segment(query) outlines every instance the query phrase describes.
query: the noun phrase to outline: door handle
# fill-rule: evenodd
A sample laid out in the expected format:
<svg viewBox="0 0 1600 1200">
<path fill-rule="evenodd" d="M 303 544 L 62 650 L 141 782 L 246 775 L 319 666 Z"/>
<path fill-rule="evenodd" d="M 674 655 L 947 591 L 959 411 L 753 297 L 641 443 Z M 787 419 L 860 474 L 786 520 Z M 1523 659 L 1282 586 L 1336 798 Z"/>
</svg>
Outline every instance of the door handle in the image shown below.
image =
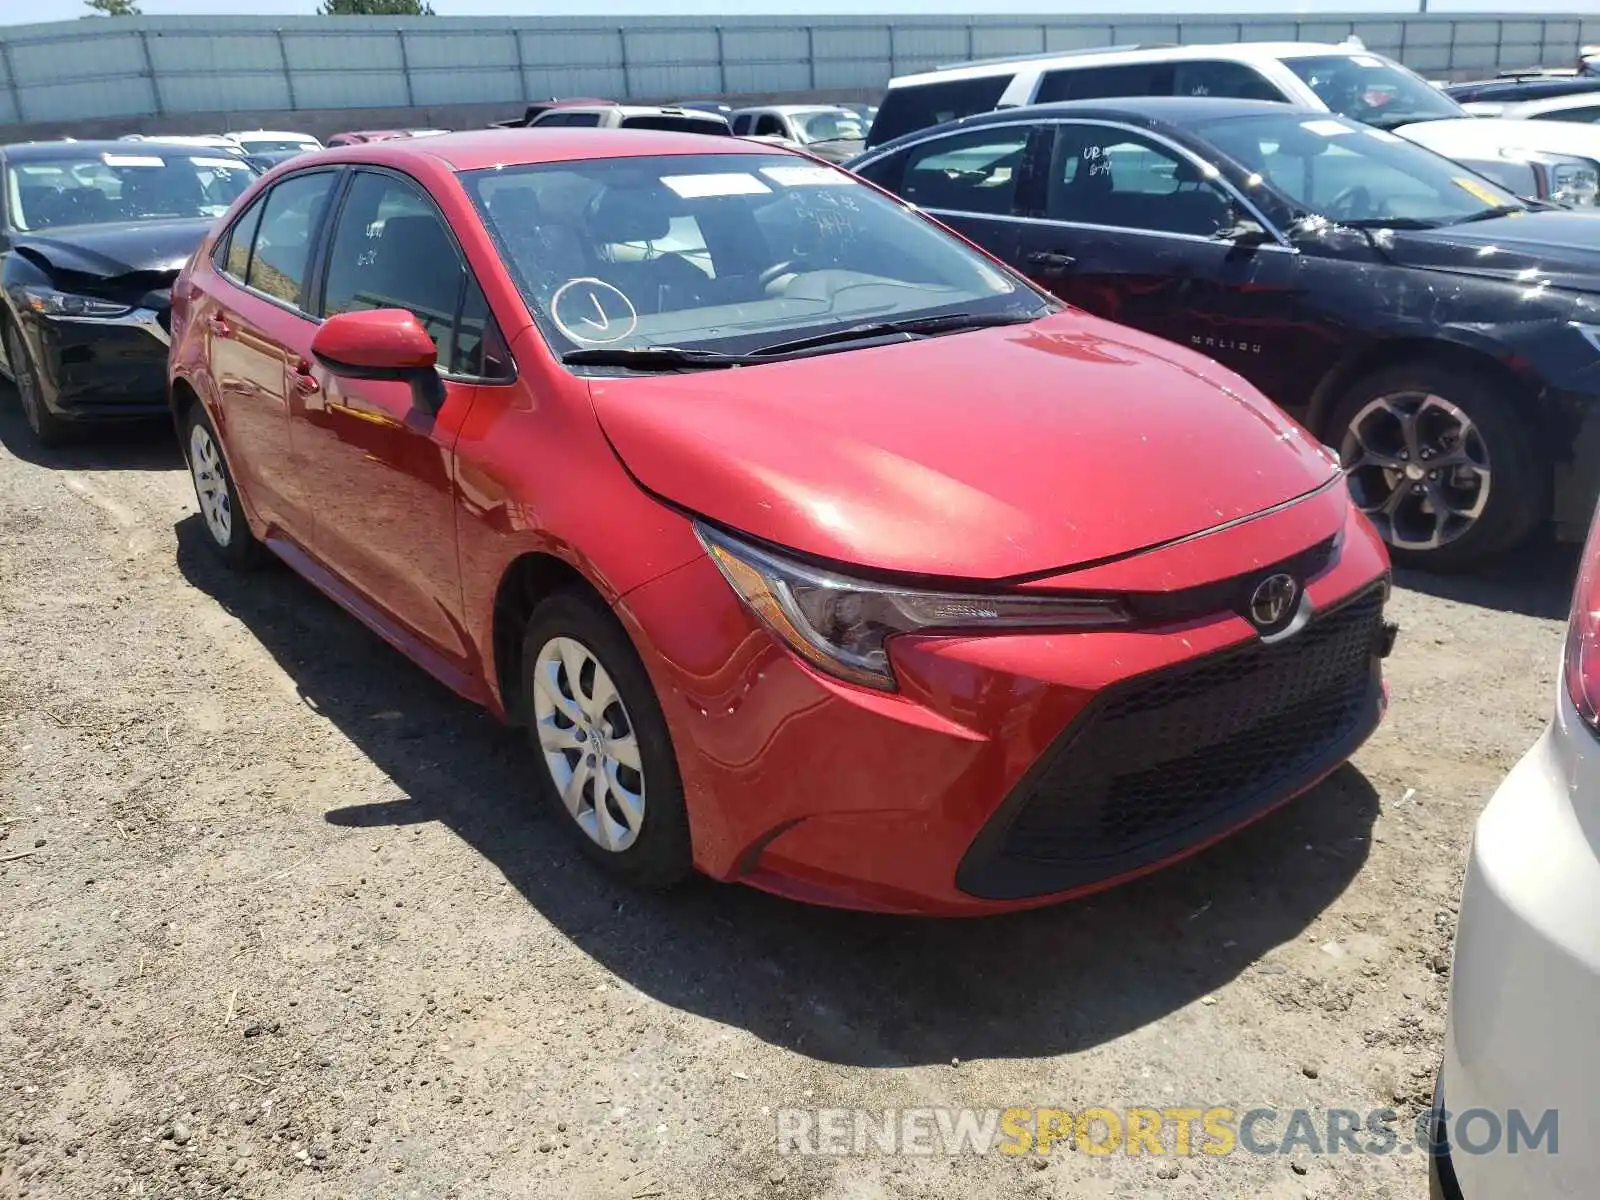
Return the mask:
<svg viewBox="0 0 1600 1200">
<path fill-rule="evenodd" d="M 1066 271 L 1075 265 L 1077 260 L 1074 256 L 1064 253 L 1049 251 L 1036 251 L 1028 254 L 1025 259 L 1029 264 L 1038 267 L 1047 273 L 1057 273 Z"/>
<path fill-rule="evenodd" d="M 221 338 L 228 338 L 233 336 L 233 330 L 224 317 L 214 311 L 207 315 L 206 320 L 207 327 L 214 336 Z"/>
<path fill-rule="evenodd" d="M 312 373 L 312 364 L 308 359 L 302 358 L 296 363 L 294 375 L 294 385 L 301 394 L 314 394 L 320 391 L 320 383 Z"/>
</svg>

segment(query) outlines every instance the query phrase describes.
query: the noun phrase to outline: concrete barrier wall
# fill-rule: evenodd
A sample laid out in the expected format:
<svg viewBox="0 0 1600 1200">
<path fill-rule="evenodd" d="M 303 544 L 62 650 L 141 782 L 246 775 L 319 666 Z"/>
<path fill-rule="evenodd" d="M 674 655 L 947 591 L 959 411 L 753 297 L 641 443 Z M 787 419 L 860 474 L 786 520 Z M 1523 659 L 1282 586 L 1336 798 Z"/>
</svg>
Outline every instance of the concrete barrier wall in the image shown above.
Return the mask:
<svg viewBox="0 0 1600 1200">
<path fill-rule="evenodd" d="M 1338 41 L 1349 35 L 1433 78 L 1477 77 L 1513 67 L 1571 64 L 1581 43 L 1600 42 L 1600 17 L 1509 13 L 1497 15 L 1139 16 L 808 17 L 486 18 L 181 17 L 99 18 L 0 29 L 0 134 L 7 138 L 287 126 L 321 134 L 344 128 L 476 124 L 513 114 L 529 98 L 582 95 L 654 101 L 720 96 L 759 98 L 776 94 L 848 99 L 876 97 L 891 76 L 965 59 L 1149 42 Z"/>
</svg>

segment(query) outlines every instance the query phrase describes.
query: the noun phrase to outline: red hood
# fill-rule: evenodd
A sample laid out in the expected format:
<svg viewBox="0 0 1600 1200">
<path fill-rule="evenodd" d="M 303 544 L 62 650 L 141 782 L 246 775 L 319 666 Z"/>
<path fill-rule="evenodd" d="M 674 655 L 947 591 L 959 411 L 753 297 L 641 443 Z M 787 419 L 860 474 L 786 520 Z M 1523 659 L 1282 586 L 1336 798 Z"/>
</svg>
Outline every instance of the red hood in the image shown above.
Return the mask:
<svg viewBox="0 0 1600 1200">
<path fill-rule="evenodd" d="M 1315 441 L 1287 416 L 1221 367 L 1177 346 L 1074 312 L 1022 327 L 1005 327 L 732 370 L 590 380 L 600 423 L 627 467 L 646 488 L 722 525 L 811 555 L 881 570 L 974 579 L 994 579 L 1070 566 L 1132 551 L 1204 530 L 1300 496 L 1326 481 L 1332 468 Z"/>
</svg>

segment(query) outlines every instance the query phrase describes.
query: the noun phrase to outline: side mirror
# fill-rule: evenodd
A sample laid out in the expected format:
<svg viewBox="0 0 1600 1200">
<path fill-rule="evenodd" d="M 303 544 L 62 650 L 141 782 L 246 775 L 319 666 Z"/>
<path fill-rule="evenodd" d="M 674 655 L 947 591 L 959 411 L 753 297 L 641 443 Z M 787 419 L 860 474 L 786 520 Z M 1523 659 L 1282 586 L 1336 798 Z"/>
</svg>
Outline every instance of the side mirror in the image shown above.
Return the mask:
<svg viewBox="0 0 1600 1200">
<path fill-rule="evenodd" d="M 414 406 L 435 414 L 445 401 L 444 386 L 436 368 L 437 352 L 434 343 L 412 312 L 399 309 L 379 309 L 338 314 L 325 320 L 312 339 L 312 355 L 329 373 L 342 378 L 407 382 L 412 388 Z"/>
</svg>

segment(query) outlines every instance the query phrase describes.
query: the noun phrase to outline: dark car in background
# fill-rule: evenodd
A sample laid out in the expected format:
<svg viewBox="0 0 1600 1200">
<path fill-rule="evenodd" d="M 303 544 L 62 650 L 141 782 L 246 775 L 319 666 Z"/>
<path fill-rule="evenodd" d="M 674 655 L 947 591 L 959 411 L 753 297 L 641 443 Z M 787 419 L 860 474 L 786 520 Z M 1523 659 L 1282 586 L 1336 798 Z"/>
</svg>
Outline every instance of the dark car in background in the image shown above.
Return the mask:
<svg viewBox="0 0 1600 1200">
<path fill-rule="evenodd" d="M 1155 97 L 1055 104 L 989 113 L 905 136 L 850 163 L 855 172 L 924 209 L 1077 307 L 1203 352 L 1261 389 L 1341 453 L 1358 506 L 1373 519 L 1399 562 L 1456 568 L 1513 545 L 1548 519 L 1562 535 L 1581 541 L 1600 484 L 1600 214 L 1526 204 L 1483 177 L 1393 134 L 1326 112 L 1255 101 Z"/>
<path fill-rule="evenodd" d="M 81 423 L 166 415 L 165 384 L 171 285 L 211 225 L 258 174 L 244 159 L 192 144 L 145 140 L 137 142 L 47 142 L 0 146 L 0 173 L 6 199 L 0 240 L 0 361 L 13 382 L 28 424 L 41 443 L 57 442 Z"/>
</svg>

